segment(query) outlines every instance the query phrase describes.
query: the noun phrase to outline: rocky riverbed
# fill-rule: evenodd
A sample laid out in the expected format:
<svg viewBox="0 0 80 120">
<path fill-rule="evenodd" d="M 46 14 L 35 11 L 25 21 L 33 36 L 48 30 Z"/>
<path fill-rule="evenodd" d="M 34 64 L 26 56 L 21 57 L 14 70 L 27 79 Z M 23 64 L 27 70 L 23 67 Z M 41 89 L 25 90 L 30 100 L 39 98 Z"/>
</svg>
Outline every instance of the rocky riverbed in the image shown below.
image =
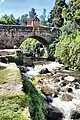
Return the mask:
<svg viewBox="0 0 80 120">
<path fill-rule="evenodd" d="M 25 68 L 26 73 L 25 71 L 24 75 L 27 76 L 29 76 L 29 78 L 31 81 L 34 77 L 36 82 L 35 87 L 40 90 L 43 94 L 45 102 L 44 104 L 46 109 L 45 114 L 47 120 L 76 120 L 80 119 L 80 80 L 79 71 L 76 72 L 76 71 L 67 68 L 67 71 L 65 68 L 63 64 L 59 64 L 58 62 L 48 62 L 47 64 L 37 65 L 34 67 L 29 67 Z"/>
</svg>

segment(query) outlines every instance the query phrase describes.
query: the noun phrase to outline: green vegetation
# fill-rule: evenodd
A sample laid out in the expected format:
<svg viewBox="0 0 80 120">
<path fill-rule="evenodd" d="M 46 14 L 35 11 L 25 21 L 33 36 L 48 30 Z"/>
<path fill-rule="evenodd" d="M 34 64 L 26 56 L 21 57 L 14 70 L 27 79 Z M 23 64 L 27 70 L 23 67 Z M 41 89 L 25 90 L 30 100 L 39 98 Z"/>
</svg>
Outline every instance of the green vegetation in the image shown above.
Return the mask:
<svg viewBox="0 0 80 120">
<path fill-rule="evenodd" d="M 67 20 L 76 21 L 78 25 L 79 24 L 80 26 L 80 1 L 78 0 L 71 0 L 68 5 L 67 14 Z"/>
<path fill-rule="evenodd" d="M 0 120 L 31 120 L 30 115 L 28 115 L 29 113 L 28 109 L 27 111 L 28 107 L 28 96 L 26 95 L 27 96 L 23 95 L 18 95 L 20 96 L 8 96 L 10 97 L 6 96 L 0 96 Z"/>
<path fill-rule="evenodd" d="M 75 29 L 73 29 L 73 33 L 71 30 L 72 33 L 69 32 L 69 34 L 65 34 L 67 35 L 64 34 L 63 36 L 60 37 L 60 41 L 58 43 L 56 47 L 55 56 L 59 59 L 66 65 L 70 67 L 74 67 L 73 68 L 75 67 L 79 69 L 80 67 L 80 32 L 77 30 L 76 32 Z M 68 33 L 68 31 L 66 32 Z M 75 30 L 75 34 L 74 32 Z"/>
<path fill-rule="evenodd" d="M 32 56 L 36 56 L 37 53 L 39 56 L 43 56 L 44 54 L 44 49 L 41 43 L 35 39 L 31 38 L 27 38 L 21 45 L 20 47 L 22 51 L 26 51 L 27 52 Z M 43 49 L 40 49 L 41 48 Z"/>
<path fill-rule="evenodd" d="M 20 82 L 21 81 L 21 77 L 20 72 L 15 63 L 10 63 L 7 68 L 3 69 L 0 70 L 0 84 L 4 83 L 5 82 L 13 83 L 16 82 Z"/>
<path fill-rule="evenodd" d="M 44 101 L 42 97 L 38 91 L 34 91 L 33 95 L 32 93 L 29 93 L 30 98 L 29 101 L 29 107 L 32 120 L 44 120 L 45 119 L 44 116 L 45 118 L 44 113 L 44 107 L 43 103 Z"/>
<path fill-rule="evenodd" d="M 51 26 L 55 26 L 60 27 L 63 25 L 64 21 L 64 19 L 62 17 L 62 10 L 64 7 L 65 6 L 66 6 L 65 0 L 56 0 L 55 2 L 55 6 L 54 6 L 52 11 L 51 9 L 49 20 L 48 18 L 48 22 L 52 23 L 51 24 Z"/>
<path fill-rule="evenodd" d="M 35 39 L 31 38 L 27 38 L 21 45 L 20 48 L 24 51 L 35 51 L 36 47 L 37 43 L 38 44 L 40 43 Z"/>
<path fill-rule="evenodd" d="M 21 78 L 20 72 L 16 65 L 14 64 L 16 63 L 10 63 L 7 68 L 1 69 L 0 72 L 0 91 L 5 89 L 3 87 L 5 83 L 6 87 L 6 92 L 4 96 L 4 94 L 0 94 L 0 120 L 44 120 L 44 115 L 43 96 L 42 98 L 41 93 L 36 90 L 34 86 L 30 81 L 29 84 L 26 84 L 25 83 L 25 88 L 27 89 L 27 93 L 26 91 L 25 94 L 21 92 L 21 94 L 19 91 L 19 95 L 17 92 L 16 94 L 16 89 L 15 85 L 18 85 L 22 83 Z M 13 94 L 8 94 L 7 96 L 8 89 L 8 87 L 11 92 L 15 92 L 14 96 Z M 8 82 L 10 86 L 11 84 L 11 87 L 7 86 L 8 84 Z M 12 91 L 13 89 L 14 86 L 14 91 Z M 27 85 L 28 85 L 27 87 L 26 85 Z M 27 80 L 26 81 L 27 83 Z M 24 86 L 23 87 L 24 89 Z M 28 90 L 27 88 L 28 87 Z"/>
<path fill-rule="evenodd" d="M 49 50 L 48 59 L 51 60 L 55 60 L 54 54 L 55 52 L 55 47 L 56 43 L 53 42 L 53 43 L 49 45 Z"/>
<path fill-rule="evenodd" d="M 27 81 L 28 78 L 25 79 L 27 80 L 23 80 L 23 90 L 27 95 L 28 93 L 29 103 L 29 107 L 30 113 L 32 120 L 45 120 L 44 111 L 44 100 L 42 96 L 40 91 L 36 90 L 35 86 L 34 88 L 35 80 L 31 83 L 28 79 Z"/>
<path fill-rule="evenodd" d="M 44 120 L 44 117 L 43 106 L 44 108 L 43 104 L 43 100 L 40 94 L 41 93 L 35 92 L 33 93 L 35 94 L 29 93 L 30 94 L 26 95 L 27 94 L 23 95 L 7 96 L 0 96 L 0 120 Z M 30 116 L 31 114 L 31 118 Z"/>
<path fill-rule="evenodd" d="M 60 60 L 67 66 L 80 69 L 80 42 L 79 43 L 80 39 L 80 30 L 79 32 L 80 26 L 79 27 L 80 23 L 80 2 L 78 0 L 74 1 L 76 0 L 72 0 L 67 4 L 66 5 L 65 0 L 59 0 L 61 1 L 56 0 L 55 2 L 55 6 L 54 6 L 52 11 L 50 13 L 50 18 L 47 20 L 52 23 L 51 24 L 52 26 L 56 26 L 60 27 L 61 31 L 62 31 L 62 33 L 58 39 L 59 43 L 58 41 L 57 46 L 56 43 L 57 42 L 51 43 L 54 45 L 50 45 L 50 49 L 51 48 L 49 51 L 51 52 L 49 52 L 50 56 L 54 57 L 54 53 L 55 53 L 55 57 Z M 56 46 L 56 48 L 54 47 Z"/>
<path fill-rule="evenodd" d="M 12 14 L 8 16 L 6 14 L 2 16 L 1 15 L 0 22 L 2 24 L 15 24 L 15 19 L 13 15 Z"/>
<path fill-rule="evenodd" d="M 23 65 L 23 57 L 22 52 L 19 52 L 19 53 L 9 57 L 8 61 L 9 63 L 13 62 L 17 64 L 15 65 Z"/>
<path fill-rule="evenodd" d="M 0 93 L 1 91 L 1 89 L 4 94 L 4 89 L 5 91 L 6 89 L 5 94 L 5 95 L 3 94 L 1 93 L 0 94 L 0 120 L 31 120 L 30 118 L 30 114 L 28 117 L 28 113 L 27 114 L 25 110 L 27 109 L 28 105 L 28 96 L 24 94 L 22 94 L 22 91 L 20 95 L 16 95 L 16 92 L 15 95 L 7 95 L 7 92 L 10 90 L 10 92 L 12 92 L 16 91 L 15 85 L 17 85 L 21 83 L 21 77 L 20 72 L 16 65 L 14 64 L 16 63 L 10 63 L 7 68 L 1 69 L 0 72 Z M 12 87 L 7 86 L 8 84 Z M 5 88 L 3 87 L 4 85 L 5 83 Z M 12 91 L 13 89 L 14 86 L 14 91 Z M 7 89 L 9 88 L 9 90 Z M 28 112 L 30 111 L 26 111 Z"/>
</svg>

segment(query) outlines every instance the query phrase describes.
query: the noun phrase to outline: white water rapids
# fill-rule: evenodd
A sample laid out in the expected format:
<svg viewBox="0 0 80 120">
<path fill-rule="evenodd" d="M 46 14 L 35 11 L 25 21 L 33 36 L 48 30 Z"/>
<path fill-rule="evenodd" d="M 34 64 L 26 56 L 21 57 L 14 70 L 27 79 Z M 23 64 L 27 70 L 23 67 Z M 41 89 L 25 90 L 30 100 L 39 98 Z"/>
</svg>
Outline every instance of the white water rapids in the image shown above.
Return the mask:
<svg viewBox="0 0 80 120">
<path fill-rule="evenodd" d="M 71 85 L 72 91 L 73 92 L 69 93 L 66 91 L 62 91 L 60 92 L 58 97 L 54 98 L 53 97 L 53 102 L 51 103 L 50 104 L 60 109 L 64 116 L 63 120 L 71 120 L 71 115 L 73 111 L 78 111 L 80 114 L 80 88 L 79 89 L 75 89 L 74 85 Z M 64 65 L 57 63 L 59 62 L 51 62 L 53 63 L 42 65 L 36 65 L 34 68 L 28 67 L 29 71 L 26 73 L 29 75 L 35 76 L 39 74 L 39 71 L 43 69 L 44 68 L 48 68 L 49 71 L 52 71 L 54 69 L 60 68 Z M 70 101 L 66 101 L 61 99 L 61 94 L 64 94 L 62 93 L 67 93 L 71 95 L 72 95 L 73 99 Z M 78 85 L 80 86 L 80 84 Z"/>
</svg>

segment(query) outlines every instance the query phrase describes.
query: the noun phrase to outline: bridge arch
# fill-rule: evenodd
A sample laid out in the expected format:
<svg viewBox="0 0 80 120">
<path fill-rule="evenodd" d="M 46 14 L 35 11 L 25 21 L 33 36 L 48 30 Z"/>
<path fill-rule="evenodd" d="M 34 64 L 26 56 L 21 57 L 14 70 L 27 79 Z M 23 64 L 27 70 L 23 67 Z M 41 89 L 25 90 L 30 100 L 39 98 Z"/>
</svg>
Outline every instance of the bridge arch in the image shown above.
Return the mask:
<svg viewBox="0 0 80 120">
<path fill-rule="evenodd" d="M 20 46 L 18 48 L 22 49 L 22 51 L 26 51 L 26 52 L 29 52 L 30 50 L 31 49 L 31 51 L 35 53 L 34 50 L 36 50 L 37 54 L 39 53 L 37 51 L 43 49 L 44 52 L 44 57 L 48 57 L 48 49 L 47 48 L 48 48 L 48 45 L 45 39 L 39 36 L 31 36 L 31 37 L 26 38 L 22 40 L 21 39 Z M 29 46 L 32 46 L 32 49 L 31 48 L 29 50 L 27 50 L 28 47 L 24 50 L 26 43 L 29 44 Z M 33 43 L 33 45 L 30 44 L 32 41 L 35 41 L 35 43 Z M 33 38 L 33 39 L 28 39 L 28 38 Z M 30 40 L 30 43 L 29 43 L 29 40 Z M 33 47 L 34 46 L 34 48 Z M 33 49 L 33 51 L 32 50 Z M 38 42 L 37 42 L 38 41 Z M 19 45 L 19 44 L 18 45 Z"/>
<path fill-rule="evenodd" d="M 28 36 L 30 37 L 26 37 L 20 40 L 16 46 L 19 47 L 27 38 L 31 38 L 35 39 L 40 42 L 44 47 L 45 45 L 45 47 L 49 45 L 49 43 L 45 40 L 47 39 L 45 39 L 41 36 Z"/>
</svg>

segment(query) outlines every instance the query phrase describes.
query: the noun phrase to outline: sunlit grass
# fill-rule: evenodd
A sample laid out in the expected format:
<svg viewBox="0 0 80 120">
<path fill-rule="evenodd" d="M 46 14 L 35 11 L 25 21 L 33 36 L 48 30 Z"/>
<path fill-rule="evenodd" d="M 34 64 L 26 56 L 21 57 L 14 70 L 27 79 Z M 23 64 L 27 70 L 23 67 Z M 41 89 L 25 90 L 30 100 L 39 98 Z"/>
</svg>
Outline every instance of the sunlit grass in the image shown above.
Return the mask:
<svg viewBox="0 0 80 120">
<path fill-rule="evenodd" d="M 7 68 L 3 69 L 0 69 L 0 84 L 6 82 L 11 82 L 12 83 L 21 81 L 21 77 L 20 72 L 16 65 L 14 64 L 9 64 Z"/>
<path fill-rule="evenodd" d="M 0 120 L 31 120 L 29 113 L 28 112 L 30 111 L 25 111 L 26 108 L 27 110 L 28 102 L 28 98 L 26 94 L 26 96 L 24 95 L 20 95 L 18 96 L 11 96 L 9 97 L 5 96 L 1 97 L 0 95 Z"/>
</svg>

